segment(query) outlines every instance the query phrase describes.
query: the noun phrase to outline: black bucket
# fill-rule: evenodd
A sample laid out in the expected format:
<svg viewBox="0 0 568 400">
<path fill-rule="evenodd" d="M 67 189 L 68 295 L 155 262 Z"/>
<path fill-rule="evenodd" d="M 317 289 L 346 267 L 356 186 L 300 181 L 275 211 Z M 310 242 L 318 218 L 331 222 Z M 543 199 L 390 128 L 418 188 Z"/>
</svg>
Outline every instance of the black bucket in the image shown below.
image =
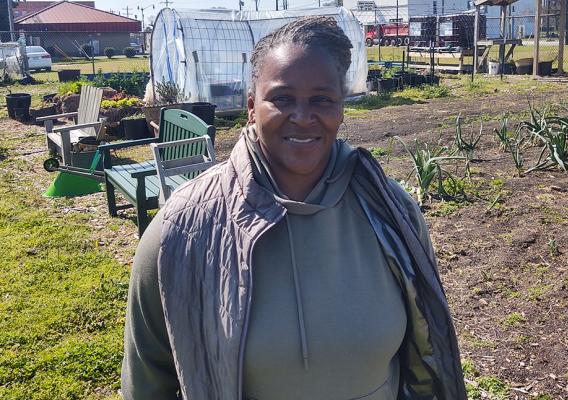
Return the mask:
<svg viewBox="0 0 568 400">
<path fill-rule="evenodd" d="M 74 81 L 79 80 L 80 76 L 80 70 L 78 69 L 71 69 L 67 70 L 64 70 L 58 71 L 58 77 L 60 82 Z"/>
<path fill-rule="evenodd" d="M 131 140 L 135 140 L 154 137 L 149 131 L 145 118 L 141 118 L 137 119 L 122 119 L 120 124 L 122 125 L 124 131 L 124 135 L 126 139 Z"/>
<path fill-rule="evenodd" d="M 538 63 L 538 75 L 543 76 L 550 76 L 552 73 L 552 61 L 542 61 Z"/>
<path fill-rule="evenodd" d="M 216 105 L 206 102 L 195 102 L 191 104 L 191 113 L 195 115 L 205 122 L 206 124 L 210 125 L 214 125 L 215 111 Z M 212 143 L 214 144 L 215 140 L 214 134 L 211 138 Z"/>
<path fill-rule="evenodd" d="M 26 121 L 30 119 L 29 111 L 31 103 L 31 95 L 26 93 L 12 93 L 5 96 L 8 113 L 8 116 L 13 119 L 17 119 L 21 121 Z"/>
<path fill-rule="evenodd" d="M 216 105 L 206 102 L 192 102 L 191 105 L 191 112 L 198 117 L 203 120 L 206 124 L 210 125 L 214 124 L 215 111 Z"/>
</svg>

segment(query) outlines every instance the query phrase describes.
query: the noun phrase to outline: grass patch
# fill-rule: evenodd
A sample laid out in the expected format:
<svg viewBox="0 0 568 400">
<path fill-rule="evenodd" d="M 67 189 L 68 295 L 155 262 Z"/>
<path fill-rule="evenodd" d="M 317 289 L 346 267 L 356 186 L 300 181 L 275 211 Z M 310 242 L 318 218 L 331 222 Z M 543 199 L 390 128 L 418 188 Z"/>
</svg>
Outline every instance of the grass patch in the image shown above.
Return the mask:
<svg viewBox="0 0 568 400">
<path fill-rule="evenodd" d="M 504 382 L 498 378 L 493 376 L 482 376 L 477 381 L 480 388 L 486 391 L 495 398 L 500 399 L 504 399 L 508 393 L 508 389 Z"/>
<path fill-rule="evenodd" d="M 429 212 L 429 215 L 435 217 L 448 216 L 454 213 L 468 204 L 464 202 L 450 201 L 445 201 L 439 203 L 436 208 Z"/>
<path fill-rule="evenodd" d="M 377 95 L 366 95 L 355 101 L 346 102 L 345 109 L 347 115 L 352 114 L 354 110 L 359 111 L 378 109 L 389 106 L 408 105 L 420 102 L 409 98 L 399 97 L 395 97 L 389 93 L 381 93 Z"/>
<path fill-rule="evenodd" d="M 100 69 L 103 73 L 118 72 L 149 72 L 149 57 L 137 56 L 133 58 L 127 58 L 123 56 L 116 56 L 111 59 L 103 56 L 101 57 L 95 57 L 94 69 L 95 73 Z M 91 61 L 81 59 L 70 62 L 62 62 L 54 63 L 51 72 L 40 72 L 32 73 L 33 77 L 41 81 L 58 81 L 58 75 L 56 71 L 68 69 L 79 69 L 81 74 L 93 74 L 93 66 Z"/>
<path fill-rule="evenodd" d="M 3 239 L 3 260 L 0 269 L 0 399 L 52 399 L 115 398 L 119 383 L 123 341 L 124 314 L 128 287 L 128 273 L 93 237 L 90 226 L 91 214 L 77 212 L 64 214 L 58 211 L 73 203 L 73 199 L 56 200 L 50 204 L 40 196 L 37 186 L 19 175 L 17 163 L 9 158 L 0 163 L 0 235 Z"/>
<path fill-rule="evenodd" d="M 394 97 L 407 98 L 413 100 L 424 100 L 428 99 L 441 98 L 450 96 L 451 91 L 449 87 L 445 85 L 442 84 L 438 85 L 424 85 L 417 87 L 407 88 L 401 91 L 394 94 Z"/>
<path fill-rule="evenodd" d="M 509 391 L 509 389 L 503 381 L 494 376 L 480 376 L 479 372 L 475 367 L 472 361 L 468 359 L 464 359 L 462 362 L 462 369 L 465 378 L 469 381 L 466 385 L 467 397 L 471 400 L 476 400 L 488 397 L 494 399 L 505 399 Z"/>
<path fill-rule="evenodd" d="M 534 302 L 539 300 L 551 289 L 551 285 L 537 285 L 537 286 L 529 288 L 527 297 L 529 301 L 533 301 Z"/>
<path fill-rule="evenodd" d="M 519 326 L 525 323 L 526 319 L 521 313 L 517 312 L 513 312 L 508 315 L 502 320 L 502 324 L 507 327 Z"/>
</svg>

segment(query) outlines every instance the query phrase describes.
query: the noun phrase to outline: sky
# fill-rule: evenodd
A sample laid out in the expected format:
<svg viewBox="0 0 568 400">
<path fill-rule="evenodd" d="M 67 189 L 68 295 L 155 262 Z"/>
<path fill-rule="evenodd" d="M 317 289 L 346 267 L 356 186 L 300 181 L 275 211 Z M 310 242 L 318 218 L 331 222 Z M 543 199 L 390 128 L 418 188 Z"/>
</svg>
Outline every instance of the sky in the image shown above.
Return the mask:
<svg viewBox="0 0 568 400">
<path fill-rule="evenodd" d="M 140 21 L 141 19 L 141 13 L 136 7 L 145 7 L 144 14 L 145 23 L 147 24 L 150 16 L 156 15 L 161 8 L 165 7 L 165 1 L 137 0 L 123 0 L 118 2 L 115 0 L 95 0 L 95 8 L 107 11 L 112 10 L 117 14 L 119 10 L 121 14 L 126 16 L 126 6 L 130 8 L 129 13 L 132 18 L 135 14 Z M 170 2 L 169 8 L 185 9 L 189 8 L 198 9 L 216 7 L 223 7 L 231 9 L 238 9 L 239 5 L 237 0 L 175 0 Z M 318 0 L 288 0 L 289 7 L 290 9 L 318 7 Z M 259 10 L 274 10 L 276 0 L 259 0 Z M 245 5 L 242 9 L 249 9 L 253 10 L 255 6 L 254 0 L 244 0 Z M 322 4 L 326 0 L 321 0 Z M 282 4 L 282 0 L 280 0 L 280 5 Z M 151 5 L 155 6 L 154 10 Z"/>
</svg>

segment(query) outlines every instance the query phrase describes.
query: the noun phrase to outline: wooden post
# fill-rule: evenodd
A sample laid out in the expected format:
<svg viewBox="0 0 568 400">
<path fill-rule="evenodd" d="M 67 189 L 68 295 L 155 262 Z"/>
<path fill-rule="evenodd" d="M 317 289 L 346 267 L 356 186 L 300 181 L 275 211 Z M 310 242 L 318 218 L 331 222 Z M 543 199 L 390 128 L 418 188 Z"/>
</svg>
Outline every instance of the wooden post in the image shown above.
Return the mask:
<svg viewBox="0 0 568 400">
<path fill-rule="evenodd" d="M 536 4 L 535 11 L 535 15 L 534 38 L 533 61 L 533 77 L 537 78 L 538 74 L 539 51 L 540 33 L 541 6 L 541 0 L 535 0 Z"/>
<path fill-rule="evenodd" d="M 479 26 L 479 17 L 480 11 L 479 6 L 476 5 L 475 8 L 474 30 L 474 49 L 473 70 L 473 74 L 477 73 L 478 67 L 478 48 Z"/>
<path fill-rule="evenodd" d="M 501 79 L 503 78 L 503 68 L 505 52 L 505 46 L 507 34 L 506 29 L 507 25 L 506 23 L 507 9 L 507 5 L 502 5 L 501 8 L 501 16 L 500 14 L 501 19 L 500 24 L 501 42 L 499 45 L 499 67 L 500 71 Z"/>
<path fill-rule="evenodd" d="M 559 36 L 559 40 L 558 63 L 558 74 L 562 74 L 564 71 L 563 64 L 564 52 L 566 28 L 566 22 L 567 0 L 560 0 Z"/>
</svg>

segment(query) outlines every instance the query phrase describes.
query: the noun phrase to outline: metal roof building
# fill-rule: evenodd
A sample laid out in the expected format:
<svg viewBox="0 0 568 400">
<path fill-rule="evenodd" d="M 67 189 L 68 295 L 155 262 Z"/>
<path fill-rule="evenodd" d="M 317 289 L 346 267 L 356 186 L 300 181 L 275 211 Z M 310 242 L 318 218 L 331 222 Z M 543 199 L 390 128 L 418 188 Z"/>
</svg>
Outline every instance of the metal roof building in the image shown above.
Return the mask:
<svg viewBox="0 0 568 400">
<path fill-rule="evenodd" d="M 117 15 L 88 6 L 67 1 L 61 1 L 53 4 L 37 12 L 28 15 L 15 21 L 15 30 L 25 32 L 26 44 L 42 46 L 54 57 L 67 58 L 71 56 L 82 56 L 81 47 L 88 44 L 92 47 L 94 55 L 101 55 L 106 47 L 113 47 L 118 55 L 123 53 L 124 49 L 134 42 L 133 37 L 141 31 L 141 21 Z"/>
<path fill-rule="evenodd" d="M 131 18 L 117 15 L 80 4 L 74 3 L 67 1 L 61 1 L 53 4 L 37 12 L 23 17 L 15 21 L 15 26 L 16 30 L 32 31 L 85 32 L 139 32 L 141 29 L 141 22 Z"/>
<path fill-rule="evenodd" d="M 19 19 L 31 14 L 35 13 L 49 6 L 53 5 L 57 1 L 46 1 L 43 0 L 39 1 L 20 1 L 14 4 L 13 11 L 14 19 Z M 95 8 L 95 1 L 72 1 L 75 3 L 85 5 L 90 7 Z"/>
</svg>

